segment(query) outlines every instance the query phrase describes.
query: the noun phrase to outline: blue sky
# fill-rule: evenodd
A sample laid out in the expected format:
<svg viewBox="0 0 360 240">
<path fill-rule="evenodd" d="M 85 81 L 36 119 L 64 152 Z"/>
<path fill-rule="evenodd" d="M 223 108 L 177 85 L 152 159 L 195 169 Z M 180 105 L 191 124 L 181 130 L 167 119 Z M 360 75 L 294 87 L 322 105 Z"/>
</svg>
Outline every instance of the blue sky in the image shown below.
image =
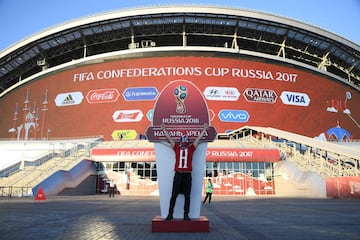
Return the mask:
<svg viewBox="0 0 360 240">
<path fill-rule="evenodd" d="M 229 0 L 225 1 L 215 0 L 160 0 L 156 1 L 134 0 L 63 0 L 59 1 L 39 0 L 0 0 L 0 51 L 25 38 L 51 27 L 68 21 L 87 16 L 110 11 L 156 5 L 199 5 L 212 5 L 238 8 L 252 10 L 269 13 L 301 21 L 321 28 L 341 36 L 360 45 L 360 0 Z"/>
</svg>

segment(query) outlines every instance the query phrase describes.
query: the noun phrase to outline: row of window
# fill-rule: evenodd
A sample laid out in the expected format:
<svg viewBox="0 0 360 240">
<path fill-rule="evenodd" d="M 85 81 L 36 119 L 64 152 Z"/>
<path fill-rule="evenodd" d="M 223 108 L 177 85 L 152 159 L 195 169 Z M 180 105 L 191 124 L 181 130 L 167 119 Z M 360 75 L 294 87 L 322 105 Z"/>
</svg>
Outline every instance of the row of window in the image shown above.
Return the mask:
<svg viewBox="0 0 360 240">
<path fill-rule="evenodd" d="M 207 162 L 204 174 L 204 183 L 207 178 L 212 178 L 214 185 L 214 195 L 271 195 L 275 194 L 273 163 L 263 162 Z M 107 183 L 110 179 L 114 181 L 119 192 L 124 195 L 158 195 L 158 190 L 156 164 L 155 162 L 107 162 L 99 164 L 99 170 L 104 173 L 98 181 L 98 192 L 106 192 Z"/>
</svg>

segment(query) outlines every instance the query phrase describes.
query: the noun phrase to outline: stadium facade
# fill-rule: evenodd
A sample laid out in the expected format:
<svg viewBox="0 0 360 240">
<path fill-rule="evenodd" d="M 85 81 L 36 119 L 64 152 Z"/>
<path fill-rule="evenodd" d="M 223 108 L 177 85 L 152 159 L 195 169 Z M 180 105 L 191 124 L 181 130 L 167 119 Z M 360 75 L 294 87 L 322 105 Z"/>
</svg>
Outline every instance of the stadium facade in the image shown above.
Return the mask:
<svg viewBox="0 0 360 240">
<path fill-rule="evenodd" d="M 156 167 L 152 145 L 146 141 L 145 131 L 151 123 L 154 104 L 162 89 L 171 81 L 182 80 L 190 81 L 200 89 L 208 105 L 211 125 L 217 129 L 219 139 L 228 139 L 242 132 L 236 130 L 249 126 L 269 127 L 311 138 L 332 141 L 346 142 L 360 139 L 360 113 L 358 109 L 360 102 L 360 49 L 359 45 L 320 28 L 291 19 L 253 11 L 210 6 L 158 6 L 111 12 L 79 19 L 56 26 L 29 37 L 0 52 L 0 138 L 19 142 L 82 138 L 99 135 L 104 142 L 102 147 L 92 149 L 89 159 L 102 163 L 105 178 L 118 179 L 118 185 L 124 185 L 123 192 L 131 191 L 130 185 L 142 185 L 141 193 L 152 194 L 156 189 Z M 208 150 L 206 176 L 214 177 L 219 186 L 218 194 L 247 194 L 246 189 L 251 185 L 257 194 L 275 194 L 274 175 L 274 163 L 280 161 L 281 153 L 277 155 L 247 144 L 243 145 L 228 140 L 213 143 Z M 237 181 L 227 182 L 229 173 Z M 355 161 L 355 169 L 359 167 L 358 159 L 351 158 Z M 98 189 L 103 190 L 106 184 L 98 184 Z"/>
</svg>

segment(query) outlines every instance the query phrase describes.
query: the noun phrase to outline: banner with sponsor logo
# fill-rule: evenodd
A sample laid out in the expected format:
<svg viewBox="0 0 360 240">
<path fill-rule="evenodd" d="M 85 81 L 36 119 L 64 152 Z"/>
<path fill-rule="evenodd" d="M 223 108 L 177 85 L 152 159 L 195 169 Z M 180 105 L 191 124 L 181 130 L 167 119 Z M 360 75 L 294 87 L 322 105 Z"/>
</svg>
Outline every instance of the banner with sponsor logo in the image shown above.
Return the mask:
<svg viewBox="0 0 360 240">
<path fill-rule="evenodd" d="M 99 161 L 150 161 L 155 161 L 155 152 L 153 148 L 94 148 L 91 152 L 91 156 L 94 160 Z"/>
<path fill-rule="evenodd" d="M 209 162 L 275 162 L 280 161 L 280 153 L 278 149 L 265 149 L 233 148 L 217 148 L 209 147 L 206 152 L 206 161 Z M 155 161 L 155 152 L 154 148 L 94 148 L 91 153 L 91 157 L 97 161 L 148 161 L 150 162 Z"/>
<path fill-rule="evenodd" d="M 206 156 L 206 160 L 210 162 L 214 161 L 217 162 L 276 162 L 280 160 L 280 153 L 278 149 L 272 149 L 268 148 L 262 149 L 235 148 L 208 148 Z"/>
<path fill-rule="evenodd" d="M 172 81 L 183 79 L 192 83 L 198 88 L 208 108 L 210 123 L 220 134 L 245 126 L 270 126 L 310 137 L 326 139 L 360 139 L 360 112 L 356 110 L 360 103 L 360 95 L 359 91 L 337 80 L 330 77 L 291 65 L 245 59 L 238 55 L 234 58 L 228 57 L 177 56 L 173 52 L 174 56 L 158 56 L 117 60 L 85 65 L 48 74 L 15 89 L 0 99 L 1 116 L 0 121 L 0 138 L 21 139 L 67 138 L 83 136 L 103 135 L 105 140 L 113 140 L 113 131 L 132 129 L 137 132 L 137 138 L 144 136 L 148 126 L 152 123 L 154 114 L 154 105 L 159 96 L 159 92 Z M 193 118 L 167 116 L 168 125 L 172 122 L 189 121 Z M 198 102 L 189 96 L 186 107 L 190 108 Z M 168 104 L 174 104 L 175 95 L 169 92 L 173 100 Z"/>
</svg>

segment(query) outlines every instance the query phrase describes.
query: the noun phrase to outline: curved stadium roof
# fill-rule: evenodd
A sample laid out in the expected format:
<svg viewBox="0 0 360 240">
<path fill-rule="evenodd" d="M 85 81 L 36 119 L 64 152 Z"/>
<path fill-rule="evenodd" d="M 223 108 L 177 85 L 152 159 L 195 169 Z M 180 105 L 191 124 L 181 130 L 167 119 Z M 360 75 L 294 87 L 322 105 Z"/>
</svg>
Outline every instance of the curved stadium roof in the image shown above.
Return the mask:
<svg viewBox="0 0 360 240">
<path fill-rule="evenodd" d="M 56 26 L 29 37 L 0 52 L 0 97 L 33 77 L 58 66 L 80 59 L 89 59 L 107 53 L 120 53 L 125 50 L 135 51 L 150 47 L 155 50 L 183 49 L 181 50 L 205 48 L 238 54 L 258 56 L 305 67 L 330 76 L 351 86 L 360 92 L 360 46 L 339 36 L 319 28 L 294 20 L 269 14 L 245 10 L 210 6 L 157 6 L 128 10 L 116 11 L 82 18 Z"/>
</svg>

